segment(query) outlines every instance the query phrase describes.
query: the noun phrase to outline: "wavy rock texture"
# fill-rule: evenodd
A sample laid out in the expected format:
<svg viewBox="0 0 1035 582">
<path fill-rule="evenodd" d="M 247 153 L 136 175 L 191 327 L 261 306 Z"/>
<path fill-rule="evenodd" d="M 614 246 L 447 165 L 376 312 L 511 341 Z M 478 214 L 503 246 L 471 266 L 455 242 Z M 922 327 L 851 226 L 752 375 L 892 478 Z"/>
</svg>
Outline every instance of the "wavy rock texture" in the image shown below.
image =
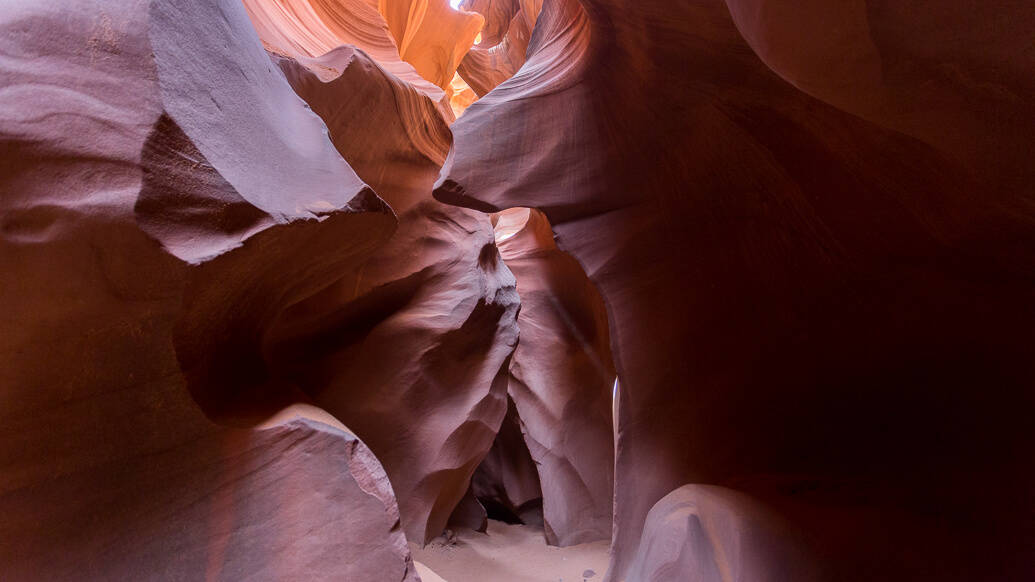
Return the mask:
<svg viewBox="0 0 1035 582">
<path fill-rule="evenodd" d="M 508 15 L 509 20 L 497 42 L 490 44 L 485 39 L 466 54 L 458 67 L 459 74 L 471 87 L 478 96 L 483 96 L 501 83 L 515 74 L 524 63 L 529 41 L 543 2 L 524 1 L 520 2 L 515 0 L 511 2 L 474 3 L 469 9 L 485 11 L 487 22 L 494 21 Z M 501 13 L 501 5 L 510 8 Z M 500 25 L 493 23 L 494 28 Z"/>
<path fill-rule="evenodd" d="M 481 38 L 477 40 L 476 45 L 485 48 L 491 47 L 500 43 L 506 34 L 512 19 L 521 7 L 519 0 L 464 0 L 459 3 L 459 10 L 478 13 L 485 19 L 481 31 Z"/>
<path fill-rule="evenodd" d="M 403 60 L 387 23 L 371 0 L 243 0 L 250 18 L 267 49 L 287 57 L 302 60 L 319 57 L 343 45 L 350 45 L 361 49 L 384 69 L 436 102 L 444 118 L 451 122 L 454 118 L 448 104 L 448 97 L 441 87 L 421 75 L 410 63 Z M 335 71 L 327 71 L 333 78 Z"/>
<path fill-rule="evenodd" d="M 422 76 L 442 88 L 447 89 L 464 54 L 471 48 L 484 23 L 484 18 L 476 13 L 453 10 L 446 0 L 378 0 L 378 7 L 388 24 L 403 59 L 412 64 Z"/>
<path fill-rule="evenodd" d="M 758 501 L 732 490 L 713 486 L 686 485 L 675 490 L 658 501 L 647 515 L 639 550 L 630 569 L 629 579 L 641 582 L 666 582 L 674 580 L 691 580 L 699 582 L 809 582 L 823 579 L 815 567 L 813 558 L 803 549 L 810 544 L 777 514 Z"/>
<path fill-rule="evenodd" d="M 525 440 L 538 471 L 542 487 L 544 524 L 547 544 L 565 546 L 610 539 L 612 522 L 614 447 L 612 416 L 612 392 L 616 376 L 610 354 L 607 315 L 602 299 L 576 261 L 556 247 L 549 222 L 539 210 L 517 209 L 504 212 L 496 223 L 497 242 L 502 257 L 515 276 L 523 305 L 518 319 L 522 339 L 512 358 L 508 391 L 520 417 Z"/>
<path fill-rule="evenodd" d="M 264 333 L 285 309 L 353 269 L 394 230 L 394 218 L 333 149 L 320 123 L 270 65 L 239 2 L 185 4 L 96 2 L 26 2 L 0 9 L 2 157 L 0 161 L 0 266 L 6 275 L 0 294 L 7 322 L 0 343 L 0 377 L 5 403 L 0 409 L 0 512 L 0 563 L 5 579 L 295 579 L 418 580 L 399 525 L 397 505 L 383 470 L 367 448 L 331 416 L 309 405 L 265 364 Z"/>
<path fill-rule="evenodd" d="M 1031 147 L 1031 95 L 1016 46 L 1031 15 L 1019 2 L 996 7 L 994 20 L 960 2 L 932 28 L 919 16 L 929 10 L 893 8 L 890 2 L 864 2 L 870 30 L 895 32 L 881 45 L 884 76 L 906 76 L 885 99 L 912 124 L 981 139 L 964 148 L 975 152 L 991 140 L 1014 152 L 965 157 L 954 141 L 900 128 L 813 87 L 807 95 L 770 69 L 753 30 L 786 35 L 785 18 L 746 27 L 747 3 L 590 0 L 546 0 L 521 71 L 474 104 L 453 127 L 455 145 L 435 191 L 439 199 L 491 212 L 514 206 L 538 207 L 549 217 L 560 246 L 580 262 L 608 305 L 615 360 L 622 386 L 618 412 L 613 580 L 626 579 L 649 510 L 663 495 L 688 482 L 723 485 L 783 501 L 792 524 L 829 543 L 818 564 L 827 580 L 919 579 L 992 580 L 1023 577 L 1033 562 L 1030 527 L 1033 437 L 1029 427 L 1035 311 L 1031 303 L 1035 218 L 1030 201 L 1030 180 L 1015 180 L 1031 168 L 1015 155 Z M 944 41 L 953 35 L 980 40 L 985 69 L 959 56 L 967 44 Z M 828 58 L 854 62 L 854 41 L 828 43 Z M 806 84 L 804 62 L 788 57 L 773 67 Z M 953 101 L 990 113 L 980 115 L 949 114 Z M 936 96 L 938 123 L 921 122 Z M 843 73 L 863 87 L 872 82 L 852 68 Z M 927 82 L 949 74 L 954 82 Z"/>
<path fill-rule="evenodd" d="M 450 132 L 430 100 L 383 70 L 371 59 L 353 47 L 341 47 L 319 58 L 296 61 L 273 55 L 293 87 L 328 124 L 332 141 L 351 166 L 390 203 L 399 216 L 399 227 L 391 241 L 371 256 L 358 271 L 341 279 L 322 293 L 297 305 L 269 335 L 280 374 L 299 379 L 303 390 L 360 435 L 384 465 L 399 500 L 404 528 L 410 541 L 423 543 L 440 534 L 467 490 L 473 472 L 489 450 L 505 413 L 507 363 L 517 341 L 516 314 L 519 302 L 512 274 L 499 258 L 489 218 L 483 214 L 438 203 L 429 194 L 450 145 Z"/>
</svg>

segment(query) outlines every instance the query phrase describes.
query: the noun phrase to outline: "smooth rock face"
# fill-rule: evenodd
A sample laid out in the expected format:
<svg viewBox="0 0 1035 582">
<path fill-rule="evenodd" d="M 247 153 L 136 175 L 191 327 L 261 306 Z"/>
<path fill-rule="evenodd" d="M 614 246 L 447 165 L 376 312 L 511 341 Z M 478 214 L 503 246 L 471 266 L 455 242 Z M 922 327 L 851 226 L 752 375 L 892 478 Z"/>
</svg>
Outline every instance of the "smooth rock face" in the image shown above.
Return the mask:
<svg viewBox="0 0 1035 582">
<path fill-rule="evenodd" d="M 243 0 L 249 16 L 265 46 L 279 54 L 299 60 L 321 57 L 343 45 L 350 45 L 360 49 L 398 79 L 424 94 L 436 103 L 444 118 L 450 121 L 454 118 L 448 105 L 449 97 L 443 89 L 424 77 L 408 62 L 404 61 L 387 23 L 373 0 Z M 335 71 L 324 71 L 333 79 Z"/>
<path fill-rule="evenodd" d="M 684 483 L 722 484 L 786 503 L 788 521 L 831 544 L 819 559 L 826 579 L 1000 580 L 1027 576 L 1033 562 L 1031 529 L 1034 437 L 1030 427 L 1035 340 L 1032 266 L 1035 235 L 1029 180 L 1016 180 L 1032 167 L 1013 156 L 965 156 L 955 142 L 898 126 L 815 89 L 809 96 L 769 69 L 742 21 L 747 3 L 592 0 L 546 0 L 521 70 L 470 107 L 454 126 L 454 148 L 435 190 L 438 199 L 490 212 L 517 206 L 541 208 L 549 218 L 561 247 L 577 259 L 605 299 L 621 389 L 618 413 L 613 581 L 627 576 L 650 507 Z M 881 43 L 883 61 L 906 58 L 917 80 L 943 75 L 995 81 L 937 84 L 939 99 L 962 101 L 1015 121 L 956 115 L 939 104 L 937 123 L 924 126 L 1011 144 L 1016 153 L 1031 150 L 1032 94 L 1009 49 L 1024 38 L 1011 23 L 996 39 L 993 23 L 974 11 L 969 23 L 939 17 L 948 29 L 930 30 L 916 11 L 865 1 L 871 30 L 896 31 L 910 40 Z M 920 121 L 930 93 L 902 89 L 887 97 L 898 113 Z M 965 45 L 943 40 L 956 33 L 986 39 L 979 52 L 992 66 L 977 71 L 957 54 Z M 1012 2 L 995 13 L 1029 23 L 1030 10 Z M 799 62 L 790 57 L 779 69 L 790 78 Z"/>
<path fill-rule="evenodd" d="M 512 274 L 499 258 L 489 218 L 484 214 L 435 202 L 429 193 L 450 145 L 450 131 L 427 97 L 386 72 L 372 59 L 354 47 L 341 47 L 318 58 L 272 56 L 296 91 L 328 125 L 331 138 L 344 158 L 389 202 L 399 217 L 399 227 L 392 239 L 357 270 L 286 313 L 270 333 L 271 358 L 281 376 L 294 379 L 311 398 L 346 423 L 369 445 L 384 465 L 400 503 L 404 530 L 411 541 L 422 544 L 440 534 L 468 489 L 471 475 L 490 449 L 506 409 L 507 363 L 517 341 L 516 314 L 519 302 Z"/>
<path fill-rule="evenodd" d="M 378 0 L 378 8 L 388 24 L 403 59 L 412 64 L 424 78 L 446 90 L 461 60 L 473 44 L 484 23 L 484 18 L 477 13 L 453 10 L 447 0 Z"/>
<path fill-rule="evenodd" d="M 279 373 L 298 379 L 302 388 L 317 403 L 348 424 L 367 443 L 385 466 L 399 501 L 404 526 L 408 539 L 421 544 L 442 533 L 453 510 L 467 491 L 471 475 L 490 449 L 506 410 L 507 366 L 517 340 L 516 314 L 519 302 L 512 274 L 499 258 L 486 217 L 449 208 L 427 200 L 400 217 L 400 227 L 390 242 L 353 277 L 341 280 L 318 295 L 299 304 L 282 319 L 283 325 L 272 332 Z"/>
<path fill-rule="evenodd" d="M 519 2 L 515 0 L 511 2 L 497 2 L 486 6 L 479 2 L 469 8 L 487 13 L 486 19 L 501 18 L 507 14 L 509 19 L 497 43 L 489 44 L 483 37 L 483 42 L 478 46 L 471 48 L 460 63 L 458 69 L 459 74 L 471 87 L 477 95 L 483 96 L 501 83 L 515 74 L 524 63 L 529 42 L 542 2 Z M 501 15 L 496 7 L 501 5 L 512 4 Z"/>
<path fill-rule="evenodd" d="M 481 39 L 475 45 L 484 48 L 495 46 L 501 42 L 506 34 L 512 19 L 521 7 L 521 2 L 517 0 L 464 0 L 459 3 L 459 8 L 464 11 L 480 13 L 483 17 L 484 22 L 481 32 Z"/>
<path fill-rule="evenodd" d="M 349 272 L 392 232 L 395 221 L 389 208 L 370 191 L 334 150 L 318 120 L 270 65 L 240 3 L 230 1 L 183 4 L 96 2 L 22 2 L 0 9 L 1 84 L 0 229 L 0 299 L 6 318 L 0 345 L 1 426 L 0 453 L 0 570 L 6 580 L 161 579 L 294 579 L 417 580 L 386 474 L 368 449 L 333 417 L 301 402 L 297 389 L 268 373 L 262 336 L 280 312 Z"/>
<path fill-rule="evenodd" d="M 518 322 L 523 334 L 511 362 L 508 392 L 515 403 L 524 437 L 541 481 L 546 539 L 550 545 L 566 546 L 610 538 L 612 521 L 614 448 L 611 399 L 616 375 L 610 354 L 607 316 L 602 299 L 576 261 L 556 247 L 548 220 L 537 210 L 517 209 L 504 212 L 496 222 L 497 244 L 506 263 L 516 277 L 522 304 Z"/>
<path fill-rule="evenodd" d="M 647 515 L 642 538 L 627 579 L 639 582 L 809 582 L 822 579 L 814 565 L 815 560 L 804 549 L 809 544 L 778 515 L 758 501 L 732 490 L 714 486 L 686 485 L 675 490 L 658 501 Z"/>
<path fill-rule="evenodd" d="M 542 525 L 542 492 L 536 465 L 531 457 L 523 436 L 521 424 L 514 402 L 508 398 L 508 410 L 488 454 L 478 467 L 471 481 L 471 494 L 480 501 L 493 519 L 515 523 Z"/>
</svg>

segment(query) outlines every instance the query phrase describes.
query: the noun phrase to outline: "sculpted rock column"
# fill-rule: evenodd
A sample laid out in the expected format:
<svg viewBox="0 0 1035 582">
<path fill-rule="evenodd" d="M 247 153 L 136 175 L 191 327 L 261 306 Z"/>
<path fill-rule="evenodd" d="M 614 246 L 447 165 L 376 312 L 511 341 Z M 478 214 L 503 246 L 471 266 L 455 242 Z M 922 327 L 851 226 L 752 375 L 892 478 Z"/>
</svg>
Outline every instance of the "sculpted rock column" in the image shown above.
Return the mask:
<svg viewBox="0 0 1035 582">
<path fill-rule="evenodd" d="M 504 259 L 516 278 L 523 305 L 518 320 L 523 334 L 510 366 L 509 393 L 515 404 L 527 445 L 538 470 L 542 487 L 544 525 L 548 544 L 565 546 L 610 538 L 612 525 L 614 446 L 611 397 L 616 375 L 610 356 L 607 317 L 601 298 L 576 261 L 555 246 L 550 225 L 544 215 L 537 210 L 517 209 L 504 212 L 496 224 L 497 242 Z"/>
<path fill-rule="evenodd" d="M 1013 156 L 961 158 L 946 142 L 919 131 L 907 133 L 832 96 L 827 102 L 803 92 L 778 75 L 754 52 L 737 3 L 594 0 L 546 0 L 522 70 L 471 106 L 454 127 L 454 148 L 437 185 L 437 198 L 489 212 L 516 206 L 538 207 L 550 218 L 560 248 L 572 253 L 601 292 L 609 310 L 613 351 L 622 387 L 618 411 L 613 581 L 627 576 L 648 510 L 663 496 L 686 483 L 717 484 L 748 492 L 786 510 L 787 520 L 826 544 L 816 558 L 827 580 L 917 579 L 990 580 L 1023 577 L 1031 565 L 1030 490 L 1035 481 L 1029 462 L 1035 443 L 1031 427 L 1035 307 L 1032 303 L 1035 230 L 1027 180 L 1015 180 L 1030 168 Z M 936 94 L 1011 115 L 1010 127 L 940 109 L 939 127 L 1030 147 L 1031 97 L 1007 49 L 1025 37 L 1013 26 L 1002 29 L 1003 38 L 974 47 L 991 66 L 980 71 L 1002 90 L 985 93 L 947 84 Z M 870 25 L 902 35 L 931 58 L 913 61 L 919 76 L 971 74 L 959 43 L 924 42 L 965 31 L 953 18 L 945 31 L 877 2 L 866 2 Z M 930 106 L 919 96 L 903 90 L 893 101 L 900 110 L 921 116 Z M 1018 2 L 997 15 L 1025 23 L 1028 14 Z M 890 42 L 884 60 L 909 55 Z M 973 11 L 970 18 L 985 29 L 984 15 Z"/>
<path fill-rule="evenodd" d="M 392 239 L 357 270 L 285 313 L 269 333 L 270 357 L 280 375 L 293 379 L 316 402 L 340 418 L 361 436 L 383 463 L 400 503 L 404 531 L 410 540 L 421 544 L 440 534 L 468 488 L 472 473 L 488 452 L 506 410 L 507 363 L 517 341 L 516 315 L 519 302 L 512 275 L 499 258 L 489 218 L 481 213 L 441 204 L 431 198 L 431 188 L 450 145 L 450 130 L 427 97 L 385 71 L 361 50 L 345 45 L 317 58 L 288 59 L 272 44 L 278 35 L 272 31 L 266 44 L 275 52 L 272 58 L 298 93 L 326 121 L 332 141 L 351 166 L 390 203 L 399 218 L 399 227 Z"/>
</svg>

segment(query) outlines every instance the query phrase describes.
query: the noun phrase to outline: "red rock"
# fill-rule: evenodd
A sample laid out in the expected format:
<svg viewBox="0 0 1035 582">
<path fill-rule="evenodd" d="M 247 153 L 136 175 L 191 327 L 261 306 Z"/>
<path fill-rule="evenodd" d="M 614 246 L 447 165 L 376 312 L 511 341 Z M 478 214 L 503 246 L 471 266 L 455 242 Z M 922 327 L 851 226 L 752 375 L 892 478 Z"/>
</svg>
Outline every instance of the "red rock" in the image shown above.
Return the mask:
<svg viewBox="0 0 1035 582">
<path fill-rule="evenodd" d="M 399 216 L 399 227 L 393 238 L 358 269 L 319 294 L 297 304 L 270 333 L 271 355 L 280 375 L 297 379 L 304 391 L 360 435 L 384 465 L 399 501 L 404 529 L 410 541 L 422 544 L 439 535 L 467 491 L 472 473 L 488 452 L 506 410 L 506 365 L 517 341 L 516 314 L 519 302 L 512 275 L 499 258 L 489 218 L 483 214 L 438 203 L 429 194 L 450 144 L 450 132 L 428 98 L 381 69 L 371 58 L 351 47 L 342 47 L 315 59 L 273 57 L 295 89 L 327 123 L 332 141 L 350 165 L 388 201 Z"/>
<path fill-rule="evenodd" d="M 486 511 L 484 507 L 476 497 L 471 489 L 469 488 L 450 516 L 449 520 L 447 524 L 449 529 L 465 528 L 484 533 L 487 531 L 488 519 Z"/>
<path fill-rule="evenodd" d="M 446 0 L 378 0 L 378 8 L 388 24 L 403 59 L 412 64 L 424 78 L 446 90 L 461 60 L 473 44 L 484 23 L 484 19 L 477 13 L 453 10 Z"/>
<path fill-rule="evenodd" d="M 787 519 L 810 535 L 840 542 L 821 557 L 827 579 L 924 579 L 923 564 L 937 564 L 935 579 L 1015 579 L 1031 569 L 1033 540 L 1020 515 L 1030 515 L 1033 472 L 1025 461 L 1035 448 L 1029 425 L 1035 322 L 1030 271 L 1035 230 L 1023 176 L 1031 167 L 1011 156 L 960 161 L 940 139 L 901 133 L 877 117 L 862 119 L 848 105 L 807 95 L 771 71 L 741 35 L 725 2 L 595 1 L 546 1 L 522 69 L 468 109 L 453 127 L 455 145 L 435 191 L 439 199 L 490 212 L 515 206 L 538 207 L 550 218 L 560 248 L 574 255 L 597 286 L 608 308 L 619 390 L 613 581 L 627 575 L 649 507 L 682 483 L 723 484 L 795 501 Z M 1000 108 L 1009 94 L 1030 105 L 1029 93 L 1011 72 L 1015 57 L 981 51 L 995 66 L 980 71 L 1006 90 L 993 97 L 963 89 L 941 93 L 1030 124 L 1032 109 Z M 938 18 L 951 27 L 936 34 L 907 19 L 896 25 L 934 58 L 912 61 L 923 78 L 955 67 L 951 54 L 963 47 L 941 40 L 956 33 L 972 39 L 959 22 Z M 977 123 L 982 132 L 965 132 L 1030 148 L 1031 138 L 982 116 L 959 121 L 946 113 L 938 122 L 945 131 Z M 843 535 L 841 520 L 861 494 L 867 511 L 884 525 L 884 537 Z M 899 107 L 922 113 L 928 106 L 922 97 L 904 92 Z M 1010 26 L 1000 47 L 1022 41 Z M 945 533 L 915 544 L 915 533 L 938 531 Z M 859 570 L 861 556 L 869 556 L 869 569 Z M 995 523 L 991 534 L 975 523 Z"/>
<path fill-rule="evenodd" d="M 459 9 L 470 12 L 476 12 L 482 15 L 484 19 L 484 24 L 481 31 L 481 40 L 475 44 L 483 48 L 493 47 L 500 43 L 505 36 L 513 18 L 521 8 L 521 2 L 517 0 L 463 0 L 459 5 Z"/>
<path fill-rule="evenodd" d="M 320 57 L 343 45 L 351 45 L 361 49 L 387 71 L 434 101 L 445 119 L 452 121 L 453 117 L 448 104 L 448 97 L 443 89 L 424 77 L 408 62 L 404 61 L 387 24 L 375 4 L 367 0 L 243 0 L 250 18 L 266 48 L 282 55 L 299 60 Z M 333 78 L 335 71 L 324 71 Z"/>
<path fill-rule="evenodd" d="M 459 74 L 471 87 L 478 96 L 483 96 L 501 83 L 515 74 L 524 63 L 529 41 L 541 6 L 541 2 L 525 2 L 519 3 L 515 0 L 513 8 L 515 12 L 510 18 L 502 38 L 495 44 L 474 47 L 465 55 L 458 68 Z M 481 9 L 489 13 L 501 17 L 493 10 L 495 4 Z"/>
<path fill-rule="evenodd" d="M 5 404 L 1 409 L 0 566 L 6 579 L 244 579 L 249 578 L 418 580 L 398 523 L 398 509 L 383 469 L 363 444 L 331 416 L 304 403 L 296 388 L 270 374 L 264 359 L 264 333 L 287 307 L 339 278 L 392 233 L 392 213 L 337 155 L 321 124 L 272 68 L 239 2 L 193 4 L 88 2 L 60 8 L 40 2 L 5 8 L 0 23 L 3 54 L 0 133 L 3 137 L 0 260 L 6 278 L 0 296 L 7 322 L 0 344 L 0 378 Z"/>
<path fill-rule="evenodd" d="M 631 567 L 628 579 L 643 582 L 667 582 L 679 580 L 699 582 L 807 582 L 823 579 L 809 555 L 801 550 L 809 543 L 774 511 L 748 496 L 732 490 L 714 486 L 686 485 L 675 490 L 658 501 L 648 514 L 638 552 Z"/>
<path fill-rule="evenodd" d="M 522 432 L 541 479 L 546 540 L 551 545 L 567 546 L 610 538 L 612 524 L 614 447 L 612 416 L 612 393 L 616 375 L 610 354 L 607 316 L 602 299 L 576 261 L 556 247 L 550 225 L 543 214 L 535 210 L 519 209 L 502 213 L 495 227 L 501 255 L 515 276 L 523 305 L 518 319 L 522 338 L 510 364 L 509 393 L 521 418 Z"/>
<path fill-rule="evenodd" d="M 521 424 L 513 401 L 508 399 L 507 412 L 489 452 L 477 469 L 471 480 L 471 494 L 480 501 L 493 519 L 514 523 L 518 522 L 531 525 L 542 525 L 542 493 L 536 465 L 531 456 L 522 434 Z"/>
</svg>

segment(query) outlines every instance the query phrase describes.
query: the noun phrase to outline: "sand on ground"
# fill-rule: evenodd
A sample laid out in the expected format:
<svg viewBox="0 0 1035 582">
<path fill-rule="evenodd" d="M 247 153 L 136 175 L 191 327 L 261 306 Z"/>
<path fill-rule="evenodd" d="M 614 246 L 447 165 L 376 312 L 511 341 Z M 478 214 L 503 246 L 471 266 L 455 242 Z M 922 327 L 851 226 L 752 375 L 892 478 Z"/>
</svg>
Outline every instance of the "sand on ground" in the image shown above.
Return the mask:
<svg viewBox="0 0 1035 582">
<path fill-rule="evenodd" d="M 490 519 L 487 534 L 464 529 L 456 531 L 454 538 L 438 537 L 422 549 L 411 544 L 413 557 L 424 582 L 597 582 L 602 579 L 609 561 L 607 540 L 563 548 L 547 546 L 541 528 L 523 525 L 511 525 Z"/>
</svg>

